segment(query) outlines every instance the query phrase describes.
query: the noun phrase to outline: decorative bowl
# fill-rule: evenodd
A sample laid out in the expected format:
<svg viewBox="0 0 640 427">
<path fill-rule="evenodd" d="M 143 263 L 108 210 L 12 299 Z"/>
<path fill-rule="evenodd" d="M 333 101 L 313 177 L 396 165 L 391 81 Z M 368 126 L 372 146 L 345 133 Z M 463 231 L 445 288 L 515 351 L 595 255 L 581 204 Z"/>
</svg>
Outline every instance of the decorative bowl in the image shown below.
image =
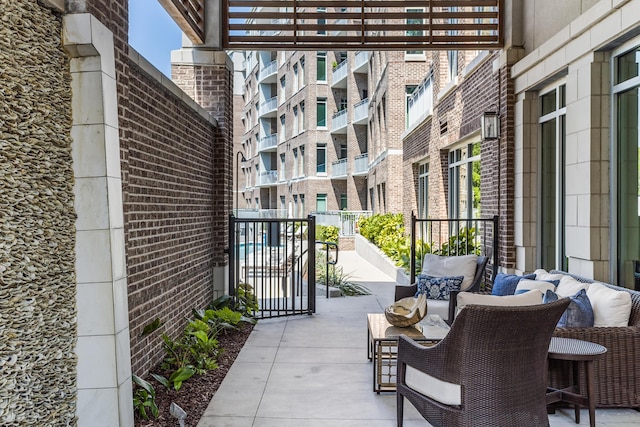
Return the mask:
<svg viewBox="0 0 640 427">
<path fill-rule="evenodd" d="M 397 327 L 407 327 L 416 324 L 425 317 L 427 309 L 427 302 L 425 294 L 421 294 L 417 297 L 408 297 L 400 299 L 385 309 L 385 317 L 390 324 Z"/>
</svg>

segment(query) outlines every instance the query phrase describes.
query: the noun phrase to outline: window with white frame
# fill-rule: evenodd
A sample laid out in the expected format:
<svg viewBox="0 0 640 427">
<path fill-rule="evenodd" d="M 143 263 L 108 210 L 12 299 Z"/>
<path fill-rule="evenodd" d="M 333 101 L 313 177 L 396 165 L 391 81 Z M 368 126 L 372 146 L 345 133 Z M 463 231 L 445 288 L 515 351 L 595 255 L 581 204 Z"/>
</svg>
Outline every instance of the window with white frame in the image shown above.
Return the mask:
<svg viewBox="0 0 640 427">
<path fill-rule="evenodd" d="M 299 197 L 300 204 L 299 211 L 299 215 L 300 217 L 304 217 L 305 213 L 305 196 L 304 194 L 300 194 Z"/>
<path fill-rule="evenodd" d="M 294 106 L 293 109 L 293 127 L 292 136 L 295 136 L 299 134 L 299 130 L 298 125 L 299 127 L 298 116 L 298 106 Z"/>
<path fill-rule="evenodd" d="M 405 59 L 424 59 L 425 55 L 424 51 L 420 50 L 411 50 L 405 52 Z M 410 18 L 406 19 L 406 24 L 411 25 L 420 25 L 424 24 L 424 19 L 421 17 L 417 17 L 415 18 Z M 424 36 L 424 30 L 417 28 L 416 29 L 406 30 L 406 36 Z M 425 9 L 423 8 L 407 8 L 405 12 L 414 13 L 423 13 Z"/>
<path fill-rule="evenodd" d="M 321 212 L 326 211 L 327 209 L 327 194 L 325 193 L 318 193 L 316 196 L 316 211 Z"/>
<path fill-rule="evenodd" d="M 299 149 L 295 148 L 293 150 L 293 172 L 292 176 L 293 178 L 297 178 L 298 176 L 298 150 Z"/>
<path fill-rule="evenodd" d="M 299 176 L 305 176 L 305 161 L 304 150 L 304 146 L 300 146 L 299 149 Z"/>
<path fill-rule="evenodd" d="M 298 86 L 299 81 L 298 74 L 298 65 L 296 62 L 293 67 L 293 93 L 296 93 L 299 89 L 299 84 Z"/>
<path fill-rule="evenodd" d="M 640 44 L 637 39 L 615 51 L 612 60 L 613 97 L 612 101 L 615 119 L 611 125 L 614 131 L 613 145 L 615 150 L 616 174 L 614 178 L 616 181 L 612 187 L 614 191 L 617 229 L 612 231 L 615 243 L 613 247 L 618 254 L 611 260 L 617 259 L 617 263 L 614 281 L 622 286 L 637 288 L 637 274 L 640 257 L 640 76 L 639 68 L 640 60 Z"/>
<path fill-rule="evenodd" d="M 317 110 L 317 120 L 316 124 L 317 128 L 327 128 L 327 102 L 326 98 L 317 98 L 316 106 Z"/>
<path fill-rule="evenodd" d="M 298 75 L 299 79 L 299 87 L 302 88 L 304 87 L 306 83 L 305 68 L 305 60 L 304 56 L 300 58 L 299 63 L 299 71 Z"/>
<path fill-rule="evenodd" d="M 410 113 L 409 115 L 410 104 L 410 100 L 412 95 L 418 86 L 419 85 L 406 85 L 405 88 L 405 126 L 407 129 L 410 125 L 409 121 Z"/>
<path fill-rule="evenodd" d="M 286 171 L 285 154 L 283 153 L 281 154 L 280 155 L 280 164 L 279 177 L 280 181 L 285 181 L 286 179 Z"/>
<path fill-rule="evenodd" d="M 299 119 L 300 123 L 299 124 L 299 128 L 300 132 L 304 132 L 306 124 L 305 117 L 305 102 L 301 101 L 299 105 Z"/>
<path fill-rule="evenodd" d="M 280 92 L 279 105 L 283 104 L 285 102 L 286 98 L 286 78 L 287 77 L 283 76 L 280 79 Z"/>
<path fill-rule="evenodd" d="M 286 118 L 285 114 L 284 114 L 280 116 L 280 120 L 279 139 L 280 144 L 286 140 L 286 130 L 285 126 L 286 122 Z"/>
<path fill-rule="evenodd" d="M 481 208 L 480 179 L 480 141 L 466 144 L 460 148 L 454 149 L 449 152 L 449 217 L 465 219 L 472 218 L 480 218 Z"/>
<path fill-rule="evenodd" d="M 327 79 L 327 52 L 317 52 L 316 67 L 316 79 L 318 83 L 326 83 Z"/>
<path fill-rule="evenodd" d="M 417 192 L 418 214 L 418 218 L 425 219 L 429 218 L 428 214 L 429 212 L 428 208 L 429 192 L 429 162 L 425 162 L 418 165 L 418 187 Z"/>
<path fill-rule="evenodd" d="M 316 173 L 319 175 L 325 175 L 327 170 L 326 160 L 327 150 L 327 146 L 323 143 L 318 143 L 316 150 Z"/>
<path fill-rule="evenodd" d="M 317 24 L 320 25 L 326 25 L 326 19 L 324 18 L 320 18 L 318 19 L 317 20 Z M 316 11 L 319 13 L 326 13 L 327 10 L 326 7 L 318 7 Z M 326 31 L 325 29 L 321 29 L 317 31 L 318 36 L 319 35 L 326 35 Z M 316 15 L 319 16 L 321 15 Z"/>
<path fill-rule="evenodd" d="M 538 265 L 546 270 L 556 269 L 565 270 L 567 266 L 565 260 L 564 227 L 565 171 L 564 167 L 566 103 L 565 99 L 566 85 L 562 82 L 542 91 L 539 98 L 539 120 L 540 144 L 538 152 L 539 187 L 538 214 Z"/>
</svg>

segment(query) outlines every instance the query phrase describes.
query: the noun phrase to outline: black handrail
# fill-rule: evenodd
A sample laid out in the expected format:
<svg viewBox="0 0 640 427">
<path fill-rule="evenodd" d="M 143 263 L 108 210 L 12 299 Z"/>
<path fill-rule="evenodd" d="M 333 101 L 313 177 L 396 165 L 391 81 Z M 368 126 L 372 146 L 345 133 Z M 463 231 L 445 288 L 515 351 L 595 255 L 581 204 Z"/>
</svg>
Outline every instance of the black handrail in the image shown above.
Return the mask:
<svg viewBox="0 0 640 427">
<path fill-rule="evenodd" d="M 325 251 L 326 255 L 325 262 L 326 273 L 325 271 L 326 298 L 329 298 L 329 265 L 335 266 L 338 261 L 339 248 L 337 243 L 333 242 L 323 241 L 315 241 L 316 245 L 320 244 L 325 246 Z M 336 254 L 334 260 L 329 260 L 329 248 L 334 246 Z"/>
</svg>

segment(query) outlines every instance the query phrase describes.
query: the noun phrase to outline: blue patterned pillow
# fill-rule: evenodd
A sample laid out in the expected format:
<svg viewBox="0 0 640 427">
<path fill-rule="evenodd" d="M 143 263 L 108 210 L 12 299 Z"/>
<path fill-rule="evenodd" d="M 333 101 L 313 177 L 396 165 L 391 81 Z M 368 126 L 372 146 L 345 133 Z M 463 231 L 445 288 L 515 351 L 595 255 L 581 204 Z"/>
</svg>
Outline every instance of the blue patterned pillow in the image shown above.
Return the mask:
<svg viewBox="0 0 640 427">
<path fill-rule="evenodd" d="M 463 280 L 464 280 L 464 276 L 443 277 L 434 277 L 422 274 L 417 276 L 417 289 L 416 296 L 424 293 L 428 299 L 439 300 L 449 300 L 450 292 L 453 291 L 459 291 Z"/>
<path fill-rule="evenodd" d="M 521 276 L 517 275 L 512 275 L 501 273 L 497 273 L 492 289 L 492 295 L 504 296 L 509 295 L 514 295 L 517 286 L 520 280 L 525 279 L 533 280 L 537 277 L 534 273 L 530 274 Z"/>
<path fill-rule="evenodd" d="M 593 327 L 594 323 L 594 316 L 593 309 L 585 289 L 582 289 L 574 295 L 570 297 L 571 301 L 568 307 L 563 314 L 557 324 L 557 327 L 562 328 L 574 328 Z M 558 295 L 554 292 L 548 289 L 543 298 L 543 303 L 552 302 L 558 300 Z"/>
</svg>

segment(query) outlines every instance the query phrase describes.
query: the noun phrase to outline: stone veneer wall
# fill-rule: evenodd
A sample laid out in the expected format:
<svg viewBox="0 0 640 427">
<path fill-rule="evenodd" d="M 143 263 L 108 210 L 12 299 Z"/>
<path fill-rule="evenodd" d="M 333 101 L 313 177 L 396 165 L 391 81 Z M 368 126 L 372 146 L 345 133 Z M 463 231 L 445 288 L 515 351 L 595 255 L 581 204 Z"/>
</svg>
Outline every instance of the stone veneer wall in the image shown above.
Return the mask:
<svg viewBox="0 0 640 427">
<path fill-rule="evenodd" d="M 74 423 L 76 404 L 76 308 L 74 178 L 71 155 L 71 97 L 69 61 L 61 46 L 61 18 L 32 0 L 3 0 L 0 28 L 0 424 L 4 426 L 25 425 L 68 425 Z"/>
</svg>

